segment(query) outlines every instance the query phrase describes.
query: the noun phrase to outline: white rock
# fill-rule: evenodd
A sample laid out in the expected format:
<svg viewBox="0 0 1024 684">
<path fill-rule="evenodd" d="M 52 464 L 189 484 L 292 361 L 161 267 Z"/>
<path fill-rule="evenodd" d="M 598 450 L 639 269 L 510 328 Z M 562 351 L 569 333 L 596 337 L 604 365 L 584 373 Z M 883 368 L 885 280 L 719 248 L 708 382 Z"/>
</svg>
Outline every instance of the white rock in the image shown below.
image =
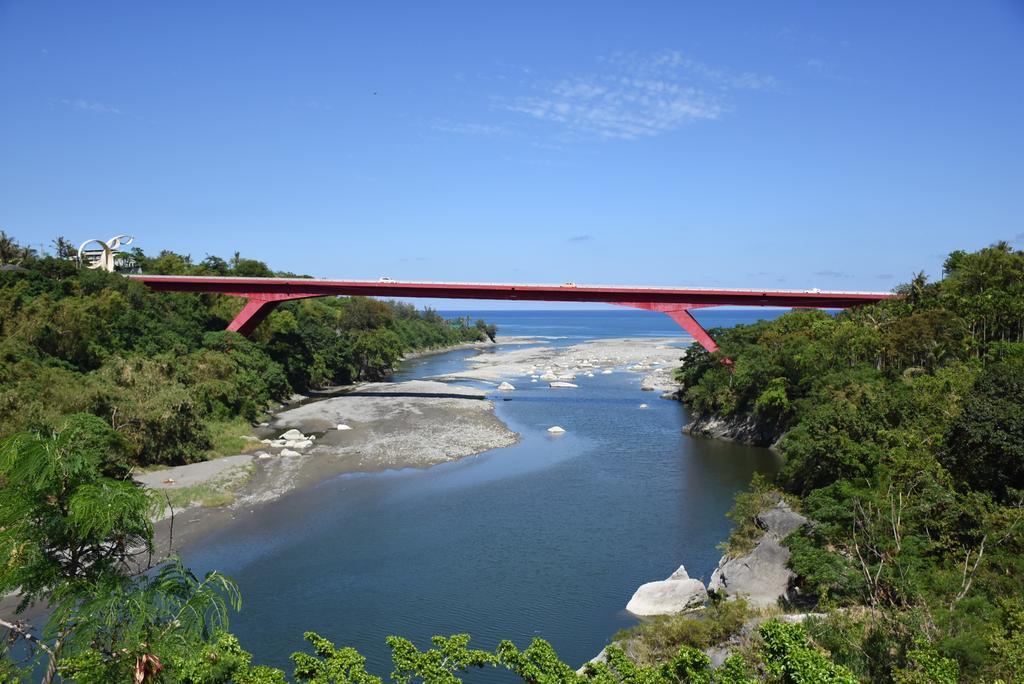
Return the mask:
<svg viewBox="0 0 1024 684">
<path fill-rule="evenodd" d="M 610 369 L 606 369 L 602 371 L 602 374 L 612 374 L 613 372 L 614 371 Z"/>
<path fill-rule="evenodd" d="M 558 379 L 558 376 L 549 372 L 542 374 L 539 379 L 545 381 L 553 381 Z"/>
<path fill-rule="evenodd" d="M 273 443 L 272 440 L 268 439 L 264 439 L 260 440 L 260 442 L 265 445 L 270 445 Z"/>
<path fill-rule="evenodd" d="M 257 452 L 256 455 L 257 459 L 262 460 L 270 459 L 272 457 L 271 454 L 264 452 Z"/>
<path fill-rule="evenodd" d="M 643 403 L 639 405 L 640 410 L 641 409 L 647 409 L 649 404 Z"/>
<path fill-rule="evenodd" d="M 595 377 L 594 373 L 590 372 L 588 372 L 587 374 L 586 372 L 586 377 L 590 378 Z"/>
<path fill-rule="evenodd" d="M 350 430 L 352 429 L 349 425 L 345 424 L 338 424 L 337 426 L 337 430 L 341 431 Z"/>
<path fill-rule="evenodd" d="M 560 381 L 549 382 L 549 386 L 552 388 L 578 388 L 578 385 L 573 383 Z"/>
<path fill-rule="evenodd" d="M 690 579 L 682 567 L 667 580 L 645 583 L 638 588 L 626 606 L 627 611 L 639 616 L 667 615 L 702 606 L 708 598 L 704 584 L 696 579 Z"/>
<path fill-rule="evenodd" d="M 564 428 L 556 425 L 548 428 L 547 431 L 552 434 L 561 434 L 566 432 Z"/>
<path fill-rule="evenodd" d="M 300 453 L 291 449 L 285 448 L 280 453 L 281 456 L 288 457 L 293 457 L 300 456 Z"/>
<path fill-rule="evenodd" d="M 515 390 L 515 387 L 511 383 L 507 382 L 503 382 L 498 385 L 497 389 L 502 391 L 506 391 Z"/>
<path fill-rule="evenodd" d="M 669 580 L 673 580 L 690 579 L 684 565 L 680 565 L 667 579 Z"/>
<path fill-rule="evenodd" d="M 291 429 L 280 435 L 279 439 L 284 440 L 300 440 L 305 439 L 305 435 L 300 431 L 296 429 Z"/>
<path fill-rule="evenodd" d="M 538 382 L 537 378 L 533 378 L 532 380 L 531 378 L 531 383 L 535 383 Z"/>
<path fill-rule="evenodd" d="M 296 441 L 294 448 L 301 450 L 310 448 L 313 444 L 312 440 L 307 439 L 307 440 Z"/>
</svg>

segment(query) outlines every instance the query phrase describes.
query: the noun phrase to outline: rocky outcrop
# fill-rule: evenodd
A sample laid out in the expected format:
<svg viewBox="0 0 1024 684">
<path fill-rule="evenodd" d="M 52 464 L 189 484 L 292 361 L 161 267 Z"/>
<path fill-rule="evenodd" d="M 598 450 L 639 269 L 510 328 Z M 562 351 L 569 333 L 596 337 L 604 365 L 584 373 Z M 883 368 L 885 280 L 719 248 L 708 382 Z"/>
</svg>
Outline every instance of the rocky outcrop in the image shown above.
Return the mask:
<svg viewBox="0 0 1024 684">
<path fill-rule="evenodd" d="M 784 501 L 779 501 L 776 505 L 758 514 L 756 519 L 759 527 L 765 530 L 767 534 L 771 535 L 780 541 L 794 531 L 808 522 L 807 518 L 796 512 Z"/>
<path fill-rule="evenodd" d="M 707 589 L 711 591 L 723 591 L 729 598 L 743 597 L 754 607 L 776 606 L 780 598 L 787 598 L 795 575 L 787 566 L 790 556 L 789 549 L 781 544 L 781 540 L 807 522 L 806 518 L 793 510 L 783 500 L 757 515 L 757 523 L 765 532 L 752 551 L 745 555 L 732 558 L 726 556 L 722 558 L 717 568 L 712 574 Z"/>
<path fill-rule="evenodd" d="M 716 415 L 699 415 L 683 428 L 683 432 L 689 435 L 729 440 L 756 446 L 774 446 L 785 432 L 780 425 L 768 424 L 758 420 L 754 415 L 743 415 L 724 417 Z"/>
<path fill-rule="evenodd" d="M 786 596 L 790 582 L 795 576 L 786 565 L 790 556 L 789 550 L 772 537 L 764 536 L 750 553 L 736 558 L 723 557 L 718 567 L 712 574 L 708 587 L 711 591 L 722 591 L 729 597 L 742 597 L 755 607 L 765 607 L 775 605 L 781 597 Z"/>
<path fill-rule="evenodd" d="M 684 566 L 680 566 L 667 580 L 645 583 L 638 588 L 626 606 L 627 611 L 639 616 L 667 615 L 703 606 L 709 596 L 701 580 L 689 578 Z"/>
</svg>

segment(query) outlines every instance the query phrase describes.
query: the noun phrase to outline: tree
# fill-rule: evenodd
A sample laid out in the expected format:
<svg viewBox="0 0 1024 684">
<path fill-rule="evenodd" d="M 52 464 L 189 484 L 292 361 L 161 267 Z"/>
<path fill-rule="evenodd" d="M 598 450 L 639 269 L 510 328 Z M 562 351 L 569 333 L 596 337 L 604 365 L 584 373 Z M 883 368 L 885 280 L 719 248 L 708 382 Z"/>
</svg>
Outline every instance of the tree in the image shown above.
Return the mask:
<svg viewBox="0 0 1024 684">
<path fill-rule="evenodd" d="M 943 461 L 955 477 L 973 488 L 990 492 L 1000 499 L 1005 499 L 1010 489 L 1024 489 L 1024 345 L 1017 344 L 1021 351 L 1017 358 L 989 365 L 978 379 L 972 393 L 964 403 L 963 412 L 950 431 Z"/>
<path fill-rule="evenodd" d="M 36 251 L 31 247 L 19 245 L 13 238 L 7 235 L 4 231 L 0 231 L 0 265 L 17 265 L 33 259 L 37 256 Z"/>
<path fill-rule="evenodd" d="M 77 257 L 77 248 L 68 240 L 64 236 L 59 236 L 53 240 L 51 244 L 54 250 L 55 256 L 60 259 L 71 259 Z"/>
<path fill-rule="evenodd" d="M 0 441 L 0 555 L 10 560 L 0 566 L 0 594 L 20 590 L 19 612 L 32 603 L 45 600 L 53 610 L 40 637 L 21 624 L 2 621 L 3 625 L 47 656 L 46 683 L 59 673 L 74 677 L 77 682 L 153 681 L 169 657 L 189 652 L 219 629 L 227 628 L 227 607 L 239 608 L 238 590 L 230 580 L 214 571 L 201 580 L 174 558 L 149 579 L 134 574 L 148 566 L 153 550 L 152 518 L 160 506 L 148 491 L 130 481 L 122 457 L 124 442 L 103 420 L 86 413 L 70 416 L 59 430 L 49 435 L 22 433 Z"/>
<path fill-rule="evenodd" d="M 104 446 L 118 443 L 117 435 L 97 417 L 85 414 L 71 415 L 60 430 L 52 435 L 19 434 L 0 442 L 0 556 L 11 559 L 0 568 L 0 594 L 20 590 L 22 598 L 19 611 L 31 603 L 44 598 L 58 605 L 71 606 L 81 599 L 83 591 L 110 576 L 128 574 L 136 557 L 152 552 L 152 526 L 149 515 L 155 509 L 148 493 L 131 482 L 107 477 L 103 468 L 108 459 Z M 53 678 L 62 648 L 71 630 L 66 611 L 56 610 L 50 624 L 55 637 L 49 651 L 48 680 Z"/>
<path fill-rule="evenodd" d="M 81 600 L 70 606 L 61 619 L 71 627 L 58 672 L 80 684 L 98 684 L 117 681 L 133 681 L 138 684 L 159 681 L 163 672 L 170 681 L 180 681 L 187 662 L 194 662 L 194 655 L 228 628 L 228 608 L 238 610 L 241 605 L 239 590 L 233 581 L 217 572 L 209 572 L 202 580 L 173 557 L 149 579 L 115 575 L 103 578 Z"/>
</svg>

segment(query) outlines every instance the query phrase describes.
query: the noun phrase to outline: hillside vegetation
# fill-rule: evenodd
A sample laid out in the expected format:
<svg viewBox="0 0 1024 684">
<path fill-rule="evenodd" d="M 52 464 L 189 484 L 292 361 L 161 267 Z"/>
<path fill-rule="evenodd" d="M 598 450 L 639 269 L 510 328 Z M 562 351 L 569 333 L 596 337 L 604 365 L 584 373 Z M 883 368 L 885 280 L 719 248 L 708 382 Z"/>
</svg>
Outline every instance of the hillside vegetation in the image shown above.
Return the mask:
<svg viewBox="0 0 1024 684">
<path fill-rule="evenodd" d="M 447 321 L 432 310 L 418 311 L 411 305 L 360 298 L 318 298 L 282 303 L 249 339 L 223 330 L 243 304 L 241 298 L 156 292 L 120 275 L 79 268 L 66 258 L 40 256 L 18 246 L 3 253 L 18 266 L 0 271 L 0 437 L 23 431 L 52 432 L 69 414 L 88 413 L 104 418 L 124 440 L 126 457 L 133 464 L 179 464 L 202 459 L 206 453 L 238 448 L 237 437 L 274 402 L 310 389 L 384 377 L 406 352 L 486 339 L 494 334 L 493 326 L 466 320 Z M 136 249 L 134 257 L 145 273 L 265 277 L 276 275 L 265 263 L 236 256 L 229 261 L 211 256 L 194 265 L 188 257 L 165 251 L 152 259 Z M 66 252 L 66 241 L 56 242 Z"/>
<path fill-rule="evenodd" d="M 697 416 L 754 417 L 772 433 L 786 433 L 779 445 L 785 463 L 776 483 L 815 523 L 787 539 L 804 602 L 824 608 L 846 608 L 811 627 L 817 642 L 864 680 L 888 681 L 915 673 L 914 656 L 926 650 L 955 664 L 962 680 L 1024 679 L 1024 267 L 1024 253 L 1001 243 L 974 253 L 954 252 L 945 262 L 943 280 L 929 284 L 921 274 L 899 289 L 900 298 L 831 315 L 816 311 L 793 311 L 773 321 L 714 331 L 721 350 L 713 355 L 693 346 L 679 373 L 685 405 Z M 740 512 L 734 541 L 741 545 L 754 521 Z M 722 363 L 722 357 L 732 358 L 732 369 Z"/>
</svg>

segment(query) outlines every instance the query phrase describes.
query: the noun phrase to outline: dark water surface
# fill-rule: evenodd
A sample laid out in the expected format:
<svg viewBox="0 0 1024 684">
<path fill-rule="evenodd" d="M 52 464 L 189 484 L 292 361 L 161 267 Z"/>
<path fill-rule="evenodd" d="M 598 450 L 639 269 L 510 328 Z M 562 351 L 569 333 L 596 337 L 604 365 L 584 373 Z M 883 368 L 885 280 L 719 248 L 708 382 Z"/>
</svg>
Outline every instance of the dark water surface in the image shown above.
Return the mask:
<svg viewBox="0 0 1024 684">
<path fill-rule="evenodd" d="M 492 648 L 505 637 L 524 647 L 536 635 L 550 640 L 564 660 L 576 666 L 596 654 L 616 630 L 636 622 L 623 609 L 638 584 L 667 577 L 680 563 L 705 582 L 718 561 L 716 546 L 731 529 L 725 515 L 736 491 L 746 486 L 755 471 L 774 472 L 778 462 L 768 450 L 688 437 L 679 432 L 687 420 L 682 405 L 639 390 L 640 374 L 619 373 L 579 379 L 580 389 L 560 392 L 521 382 L 516 392 L 495 397 L 497 415 L 522 436 L 518 445 L 428 469 L 340 476 L 255 510 L 183 554 L 187 563 L 198 570 L 219 569 L 238 580 L 245 604 L 230 626 L 259 662 L 292 670 L 288 655 L 305 647 L 301 634 L 309 629 L 362 651 L 372 671 L 386 676 L 391 666 L 384 636 L 399 633 L 425 648 L 433 634 L 472 633 L 475 646 Z M 494 312 L 484 315 L 508 335 L 550 335 L 560 344 L 596 337 L 674 336 L 686 342 L 667 317 L 631 311 L 591 312 Z M 395 379 L 431 376 L 463 365 L 467 352 L 454 352 L 409 361 Z M 714 324 L 748 322 L 754 314 L 737 310 Z M 552 438 L 545 429 L 557 423 L 569 432 Z M 468 680 L 492 679 L 494 675 L 473 673 Z"/>
</svg>

